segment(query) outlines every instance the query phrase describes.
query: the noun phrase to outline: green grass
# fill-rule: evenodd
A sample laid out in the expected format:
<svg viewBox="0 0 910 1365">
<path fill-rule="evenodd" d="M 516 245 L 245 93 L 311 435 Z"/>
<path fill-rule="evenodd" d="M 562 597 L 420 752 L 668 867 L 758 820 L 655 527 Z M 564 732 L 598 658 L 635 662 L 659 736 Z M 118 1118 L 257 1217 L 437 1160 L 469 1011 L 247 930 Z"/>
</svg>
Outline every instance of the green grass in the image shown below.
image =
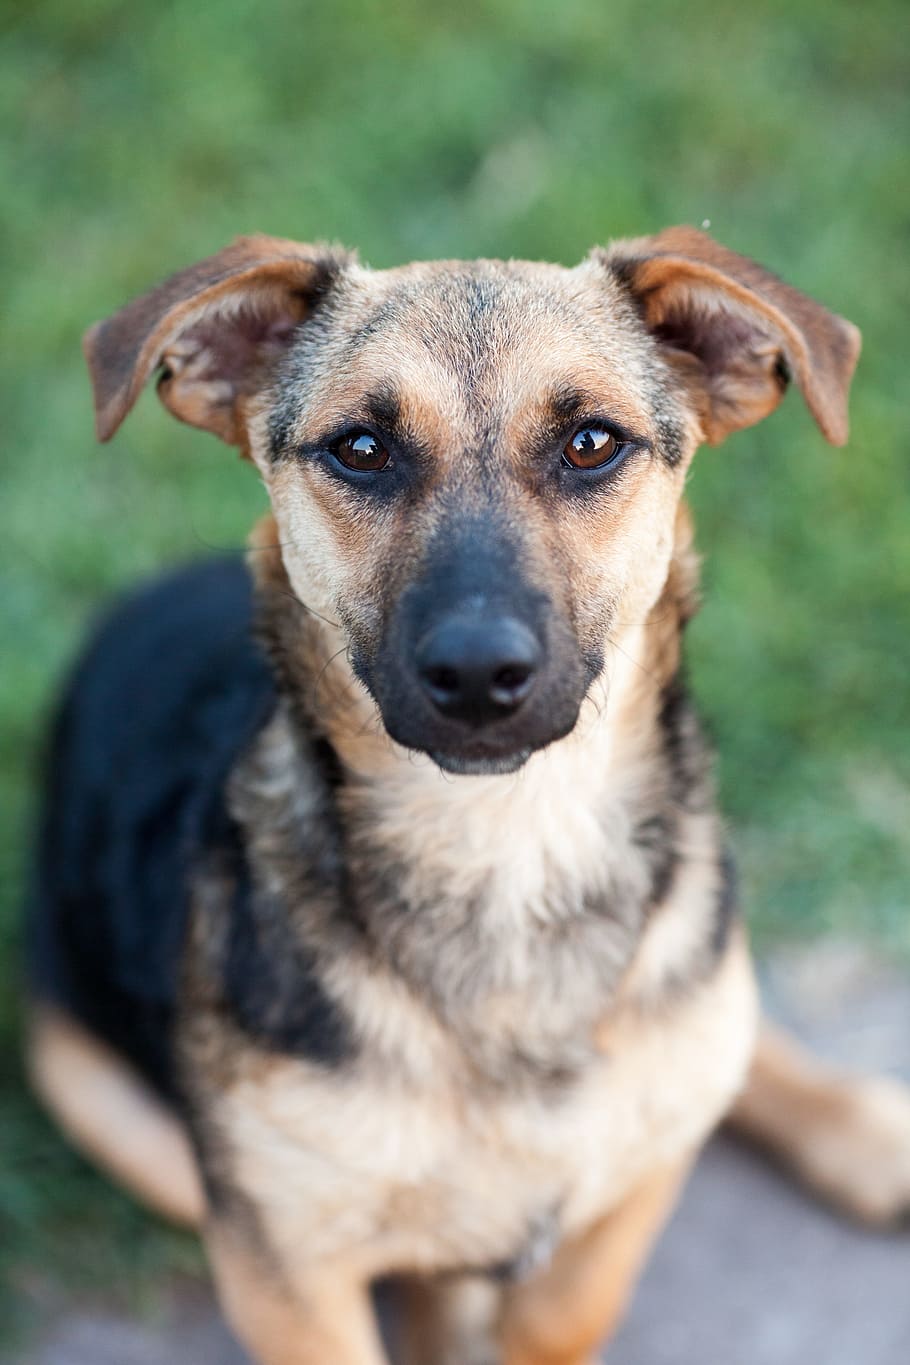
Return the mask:
<svg viewBox="0 0 910 1365">
<path fill-rule="evenodd" d="M 6 0 L 0 49 L 0 260 L 2 264 L 3 559 L 0 765 L 0 1272 L 27 1320 L 62 1295 L 112 1283 L 143 1300 L 164 1269 L 198 1263 L 191 1242 L 154 1226 L 72 1157 L 23 1094 L 17 1060 L 18 904 L 39 718 L 91 611 L 108 590 L 176 557 L 240 542 L 263 498 L 252 475 L 209 437 L 176 426 L 148 396 L 110 448 L 96 449 L 78 342 L 83 327 L 165 273 L 252 229 L 353 243 L 378 267 L 421 255 L 521 255 L 576 261 L 596 240 L 707 218 L 719 239 L 764 261 L 862 325 L 866 345 L 852 406 L 854 438 L 845 452 L 827 449 L 795 396 L 767 424 L 701 456 L 691 486 L 707 567 L 705 609 L 690 638 L 695 684 L 720 746 L 722 783 L 759 940 L 835 931 L 861 935 L 910 960 L 910 826 L 908 416 L 904 377 L 908 336 L 906 16 L 903 0 L 779 0 L 741 7 L 665 0 L 464 0 L 456 6 L 365 0 L 127 4 L 119 0 Z"/>
</svg>

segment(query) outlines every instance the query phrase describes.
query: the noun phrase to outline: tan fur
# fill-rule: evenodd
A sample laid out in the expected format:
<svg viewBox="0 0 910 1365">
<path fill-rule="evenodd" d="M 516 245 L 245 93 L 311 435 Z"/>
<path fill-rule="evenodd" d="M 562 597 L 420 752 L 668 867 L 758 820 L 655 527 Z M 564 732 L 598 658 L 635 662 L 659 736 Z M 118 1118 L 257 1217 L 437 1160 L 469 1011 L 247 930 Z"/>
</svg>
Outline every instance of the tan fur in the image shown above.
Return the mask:
<svg viewBox="0 0 910 1365">
<path fill-rule="evenodd" d="M 396 1084 L 389 1075 L 353 1073 L 348 1079 L 320 1075 L 304 1062 L 276 1057 L 266 1063 L 238 1037 L 225 1039 L 235 1078 L 205 1096 L 233 1181 L 259 1208 L 267 1241 L 280 1264 L 291 1266 L 302 1257 L 327 1264 L 357 1248 L 357 1267 L 363 1275 L 491 1265 L 508 1258 L 540 1214 L 557 1207 L 565 1236 L 578 1235 L 622 1201 L 651 1170 L 677 1162 L 700 1143 L 731 1103 L 751 1054 L 755 1016 L 754 990 L 744 943 L 737 937 L 720 972 L 670 1012 L 651 1016 L 633 999 L 601 1034 L 602 1060 L 554 1106 L 537 1095 L 467 1090 L 462 1065 L 444 1034 L 424 1039 L 434 1056 L 419 1088 Z M 407 1029 L 420 1021 L 401 1019 Z"/>
<path fill-rule="evenodd" d="M 734 1127 L 772 1152 L 822 1196 L 859 1220 L 875 1226 L 890 1226 L 905 1217 L 910 1204 L 910 1097 L 905 1086 L 883 1077 L 865 1078 L 847 1076 L 827 1070 L 788 1037 L 766 1024 L 761 1031 L 758 1049 L 745 1088 L 730 1115 Z"/>
<path fill-rule="evenodd" d="M 385 1357 L 374 1321 L 366 1284 L 344 1266 L 323 1265 L 304 1273 L 297 1270 L 290 1283 L 278 1281 L 268 1268 L 250 1258 L 229 1230 L 215 1224 L 206 1233 L 206 1245 L 224 1311 L 237 1336 L 261 1365 L 362 1365 L 385 1365 Z"/>
<path fill-rule="evenodd" d="M 171 1221 L 192 1227 L 202 1225 L 205 1203 L 197 1166 L 187 1135 L 177 1120 L 119 1056 L 70 1017 L 44 1005 L 32 1008 L 28 1030 L 28 1066 L 32 1086 L 74 1144 L 105 1169 L 137 1198 Z"/>
<path fill-rule="evenodd" d="M 408 1282 L 405 1287 L 405 1318 L 399 1343 L 402 1365 L 484 1365 L 500 1353 L 505 1365 L 587 1365 L 599 1344 L 612 1336 L 623 1316 L 650 1248 L 673 1208 L 691 1162 L 683 1161 L 665 1171 L 655 1171 L 614 1210 L 579 1237 L 564 1241 L 550 1263 L 518 1285 L 502 1286 L 467 1276 Z"/>
<path fill-rule="evenodd" d="M 589 1365 L 599 1344 L 612 1336 L 622 1318 L 651 1247 L 672 1210 L 691 1163 L 684 1160 L 666 1169 L 657 1168 L 605 1217 L 576 1239 L 561 1246 L 551 1267 L 506 1294 L 502 1308 L 500 1326 L 504 1365 Z"/>
</svg>

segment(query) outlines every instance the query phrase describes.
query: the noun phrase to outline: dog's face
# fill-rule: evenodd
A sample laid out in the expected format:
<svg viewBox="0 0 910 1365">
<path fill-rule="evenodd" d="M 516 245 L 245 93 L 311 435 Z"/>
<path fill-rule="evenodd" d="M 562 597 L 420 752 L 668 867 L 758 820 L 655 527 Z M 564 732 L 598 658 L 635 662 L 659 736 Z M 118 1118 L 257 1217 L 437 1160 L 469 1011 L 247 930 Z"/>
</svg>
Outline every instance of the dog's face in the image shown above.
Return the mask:
<svg viewBox="0 0 910 1365">
<path fill-rule="evenodd" d="M 375 699 L 391 737 L 456 772 L 509 769 L 573 728 L 585 693 L 603 666 L 607 638 L 618 619 L 644 618 L 665 577 L 676 500 L 696 432 L 657 348 L 630 303 L 597 265 L 571 271 L 545 266 L 483 263 L 421 266 L 374 274 L 354 268 L 342 271 L 313 326 L 301 328 L 256 427 L 256 459 L 268 482 L 291 581 L 303 600 L 344 626 L 354 669 Z"/>
<path fill-rule="evenodd" d="M 289 578 L 302 603 L 341 626 L 354 670 L 375 700 L 390 736 L 456 773 L 508 771 L 573 729 L 584 697 L 602 669 L 612 632 L 645 619 L 665 581 L 684 476 L 696 444 L 753 422 L 777 405 L 792 372 L 829 439 L 845 438 L 845 393 L 859 345 L 854 328 L 701 235 L 683 228 L 594 255 L 576 269 L 517 262 L 436 263 L 372 273 L 342 254 L 251 238 L 168 282 L 89 334 L 102 436 L 116 428 L 151 369 L 164 365 L 161 396 L 177 415 L 241 445 L 258 465 L 270 492 Z"/>
</svg>

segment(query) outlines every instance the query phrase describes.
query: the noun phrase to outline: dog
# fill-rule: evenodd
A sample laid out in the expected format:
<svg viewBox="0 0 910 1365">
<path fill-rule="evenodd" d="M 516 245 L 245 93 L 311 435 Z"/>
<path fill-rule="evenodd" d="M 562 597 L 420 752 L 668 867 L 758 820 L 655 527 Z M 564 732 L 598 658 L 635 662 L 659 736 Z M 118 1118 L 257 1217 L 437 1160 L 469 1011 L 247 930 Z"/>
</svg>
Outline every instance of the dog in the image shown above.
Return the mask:
<svg viewBox="0 0 910 1365">
<path fill-rule="evenodd" d="M 835 1077 L 759 1022 L 754 982 L 705 742 L 685 686 L 680 645 L 697 603 L 698 566 L 682 491 L 694 450 L 768 416 L 793 381 L 829 442 L 847 440 L 847 393 L 861 343 L 855 327 L 698 230 L 681 227 L 596 250 L 580 265 L 451 260 L 372 272 L 342 249 L 250 236 L 168 280 L 86 334 L 100 440 L 112 437 L 154 372 L 165 408 L 241 450 L 267 486 L 272 512 L 253 532 L 248 556 L 189 567 L 127 599 L 100 628 L 78 667 L 55 720 L 30 912 L 30 1069 L 36 1089 L 72 1139 L 156 1210 L 201 1230 L 226 1318 L 260 1365 L 377 1365 L 386 1360 L 370 1298 L 373 1282 L 394 1276 L 400 1297 L 398 1357 L 412 1365 L 583 1365 L 612 1333 L 701 1143 L 726 1115 L 844 1209 L 883 1225 L 910 1209 L 910 1098 L 895 1082 Z"/>
</svg>

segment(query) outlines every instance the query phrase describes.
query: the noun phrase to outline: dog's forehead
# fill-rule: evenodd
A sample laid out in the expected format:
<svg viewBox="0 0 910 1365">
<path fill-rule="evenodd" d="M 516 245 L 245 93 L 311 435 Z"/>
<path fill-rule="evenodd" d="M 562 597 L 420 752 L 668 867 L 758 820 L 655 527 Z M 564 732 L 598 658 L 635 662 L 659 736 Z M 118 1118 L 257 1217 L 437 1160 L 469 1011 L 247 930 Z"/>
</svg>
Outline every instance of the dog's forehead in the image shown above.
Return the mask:
<svg viewBox="0 0 910 1365">
<path fill-rule="evenodd" d="M 641 425 L 647 416 L 653 348 L 623 287 L 592 260 L 573 268 L 536 262 L 479 260 L 420 263 L 378 272 L 354 265 L 339 277 L 315 327 L 304 331 L 294 368 L 301 405 L 326 424 L 344 417 L 362 395 L 394 389 L 396 403 L 413 408 L 415 416 L 462 424 L 472 417 L 505 420 L 546 395 L 569 391 L 608 395 L 616 416 Z"/>
<path fill-rule="evenodd" d="M 374 305 L 366 327 L 369 332 L 380 332 L 404 322 L 415 328 L 425 345 L 444 344 L 450 347 L 459 339 L 484 337 L 501 344 L 530 326 L 548 320 L 572 327 L 583 323 L 584 315 L 602 305 L 605 296 L 590 288 L 590 280 L 573 269 L 546 263 L 486 260 L 464 261 L 417 262 L 386 271 L 352 270 L 349 283 Z"/>
<path fill-rule="evenodd" d="M 407 347 L 415 356 L 452 369 L 477 383 L 487 368 L 497 368 L 513 354 L 520 352 L 524 366 L 534 362 L 536 352 L 557 341 L 572 355 L 594 356 L 635 334 L 632 312 L 622 290 L 606 272 L 587 264 L 573 269 L 545 263 L 479 260 L 416 263 L 386 272 L 353 272 L 347 292 L 342 281 L 338 315 L 343 322 L 346 300 L 357 301 L 357 319 L 349 334 L 350 352 Z"/>
</svg>

